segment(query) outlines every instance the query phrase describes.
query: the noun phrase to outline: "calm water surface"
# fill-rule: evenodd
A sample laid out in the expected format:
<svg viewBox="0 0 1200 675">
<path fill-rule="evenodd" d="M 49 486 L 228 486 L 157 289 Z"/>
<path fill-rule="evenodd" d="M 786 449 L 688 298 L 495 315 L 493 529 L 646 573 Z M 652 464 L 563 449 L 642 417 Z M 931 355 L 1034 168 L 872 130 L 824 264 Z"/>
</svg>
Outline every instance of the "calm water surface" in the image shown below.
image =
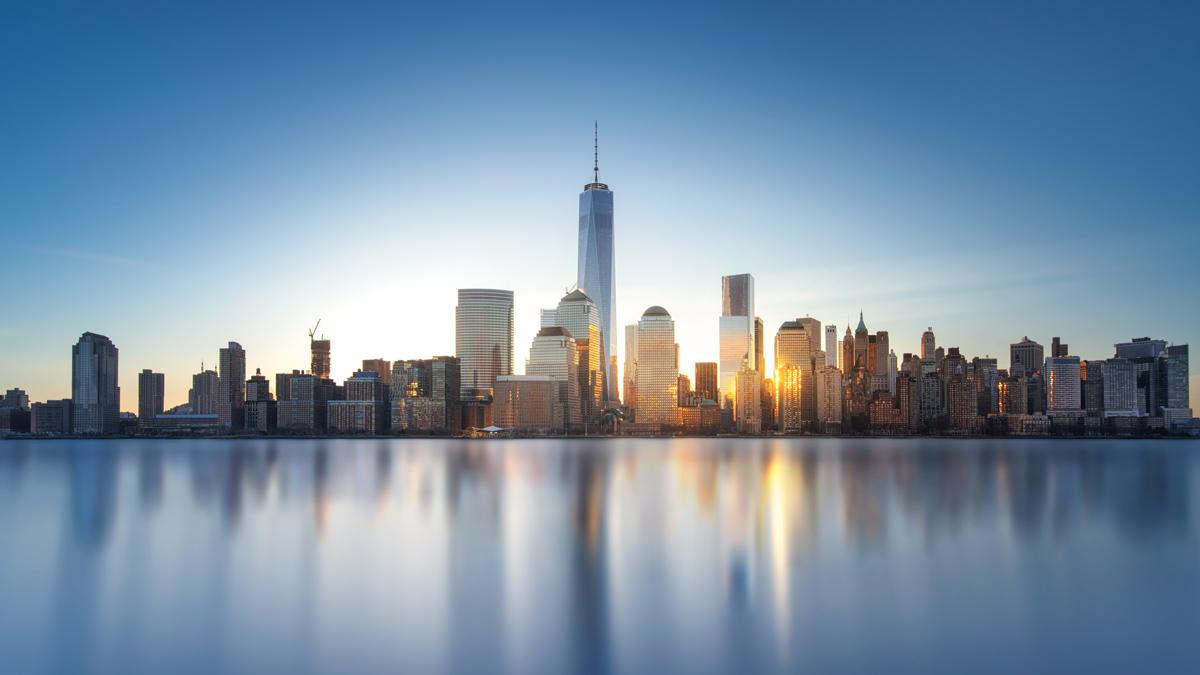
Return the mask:
<svg viewBox="0 0 1200 675">
<path fill-rule="evenodd" d="M 1200 672 L 1200 443 L 1156 441 L 684 439 L 583 441 L 293 440 L 62 441 L 0 443 L 0 649 L 3 672 L 563 672 L 759 671 L 864 672 Z"/>
</svg>

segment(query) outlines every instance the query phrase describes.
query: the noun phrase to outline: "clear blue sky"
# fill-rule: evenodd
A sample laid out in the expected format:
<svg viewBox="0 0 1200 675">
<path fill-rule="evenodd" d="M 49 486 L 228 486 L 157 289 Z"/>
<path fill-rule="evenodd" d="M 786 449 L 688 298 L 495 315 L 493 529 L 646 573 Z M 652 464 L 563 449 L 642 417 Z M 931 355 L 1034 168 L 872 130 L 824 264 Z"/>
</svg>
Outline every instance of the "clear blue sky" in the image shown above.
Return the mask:
<svg viewBox="0 0 1200 675">
<path fill-rule="evenodd" d="M 968 10 L 959 3 L 814 3 L 810 6 L 578 3 L 347 7 L 347 3 L 78 3 L 9 1 L 0 6 L 0 259 L 7 282 L 0 336 L 0 387 L 24 386 L 36 400 L 70 395 L 69 347 L 85 329 L 110 335 L 121 350 L 123 409 L 136 409 L 136 370 L 166 371 L 169 404 L 180 403 L 201 360 L 211 365 L 224 341 L 238 340 L 265 374 L 307 366 L 307 328 L 318 318 L 334 347 L 334 377 L 347 377 L 363 357 L 402 358 L 452 352 L 455 288 L 484 285 L 516 291 L 516 357 L 520 371 L 542 307 L 551 306 L 575 277 L 577 193 L 590 178 L 592 120 L 601 121 L 601 176 L 616 192 L 618 317 L 623 326 L 655 303 L 675 316 L 684 367 L 716 357 L 720 275 L 751 271 L 769 336 L 783 320 L 807 313 L 840 328 L 862 308 L 870 329 L 888 328 L 896 353 L 917 350 L 921 330 L 932 324 L 941 344 L 1007 360 L 1007 345 L 1026 334 L 1046 344 L 1057 334 L 1085 359 L 1110 356 L 1113 342 L 1143 335 L 1200 345 L 1200 222 L 1200 8 L 1194 3 L 1014 3 Z"/>
</svg>

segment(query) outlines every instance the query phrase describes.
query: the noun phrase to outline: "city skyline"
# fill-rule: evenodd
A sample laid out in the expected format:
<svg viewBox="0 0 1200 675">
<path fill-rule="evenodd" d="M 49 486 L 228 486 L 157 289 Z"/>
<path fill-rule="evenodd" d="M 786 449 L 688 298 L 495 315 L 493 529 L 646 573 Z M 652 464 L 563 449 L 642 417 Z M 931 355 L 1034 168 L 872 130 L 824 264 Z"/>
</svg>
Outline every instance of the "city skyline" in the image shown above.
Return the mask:
<svg viewBox="0 0 1200 675">
<path fill-rule="evenodd" d="M 629 53 L 606 55 L 604 72 L 586 70 L 573 45 L 545 38 L 547 23 L 567 26 L 580 17 L 539 18 L 529 47 L 500 58 L 508 79 L 475 72 L 469 54 L 506 52 L 530 34 L 490 35 L 456 58 L 438 59 L 483 34 L 483 20 L 462 27 L 435 12 L 421 18 L 430 35 L 394 48 L 361 17 L 320 27 L 325 16 L 296 12 L 296 21 L 332 59 L 323 70 L 267 59 L 248 71 L 230 59 L 198 65 L 187 56 L 207 40 L 225 39 L 251 53 L 304 54 L 311 42 L 269 34 L 257 41 L 218 21 L 183 28 L 163 13 L 171 49 L 133 28 L 96 16 L 91 23 L 33 17 L 6 44 L 21 60 L 38 57 L 44 82 L 4 76 L 15 105 L 5 113 L 15 162 L 2 169 L 7 241 L 0 262 L 30 288 L 9 304 L 14 320 L 0 326 L 0 380 L 42 402 L 70 395 L 70 373 L 63 355 L 86 330 L 106 335 L 121 347 L 122 409 L 131 411 L 141 369 L 166 374 L 166 406 L 185 402 L 191 374 L 216 365 L 218 348 L 232 340 L 245 346 L 249 371 L 288 372 L 310 361 L 306 331 L 318 317 L 333 346 L 333 380 L 343 381 L 367 358 L 425 357 L 452 352 L 454 293 L 464 287 L 512 289 L 518 355 L 538 332 L 537 310 L 553 306 L 577 276 L 577 190 L 591 176 L 590 127 L 597 118 L 605 125 L 605 180 L 621 190 L 616 236 L 617 328 L 633 324 L 650 305 L 667 307 L 675 324 L 682 373 L 718 357 L 716 285 L 720 275 L 750 272 L 757 281 L 756 313 L 769 328 L 807 314 L 843 332 L 861 307 L 872 329 L 889 330 L 893 350 L 919 352 L 920 333 L 932 324 L 941 343 L 1003 360 L 1009 344 L 1026 334 L 1044 344 L 1058 334 L 1083 358 L 1109 356 L 1112 344 L 1145 334 L 1187 344 L 1200 339 L 1200 319 L 1191 311 L 1200 283 L 1187 255 L 1197 244 L 1197 177 L 1196 96 L 1177 87 L 1187 72 L 1185 17 L 1088 15 L 1086 37 L 1071 32 L 1079 16 L 1066 10 L 1042 9 L 1036 39 L 1010 43 L 1024 29 L 962 10 L 950 16 L 898 9 L 847 19 L 784 10 L 771 28 L 733 16 L 734 26 L 761 39 L 719 42 L 711 55 L 671 30 L 657 36 L 673 57 L 652 57 L 643 38 L 671 24 L 698 36 L 723 35 L 729 16 L 708 7 L 689 14 L 647 12 L 623 28 L 624 11 L 596 20 L 634 42 Z M 377 49 L 391 65 L 422 49 L 430 49 L 427 72 L 369 69 L 352 82 L 341 76 Z M 881 40 L 862 55 L 847 53 L 836 37 L 850 29 L 876 32 Z M 92 54 L 79 35 L 128 36 L 131 49 Z M 888 48 L 916 46 L 889 70 L 874 66 Z M 509 86 L 519 93 L 491 98 L 484 110 L 458 104 Z M 721 244 L 733 237 L 751 248 L 735 265 Z M 197 103 L 187 75 L 222 95 Z M 531 71 L 536 46 L 564 58 Z M 163 105 L 120 95 L 150 85 Z M 970 57 L 964 72 L 943 69 L 950 55 Z M 1192 406 L 1200 410 L 1200 375 L 1191 375 Z M 697 69 L 705 69 L 705 86 L 689 89 Z M 1069 59 L 1055 46 L 1074 35 Z M 271 80 L 277 103 L 256 89 Z"/>
</svg>

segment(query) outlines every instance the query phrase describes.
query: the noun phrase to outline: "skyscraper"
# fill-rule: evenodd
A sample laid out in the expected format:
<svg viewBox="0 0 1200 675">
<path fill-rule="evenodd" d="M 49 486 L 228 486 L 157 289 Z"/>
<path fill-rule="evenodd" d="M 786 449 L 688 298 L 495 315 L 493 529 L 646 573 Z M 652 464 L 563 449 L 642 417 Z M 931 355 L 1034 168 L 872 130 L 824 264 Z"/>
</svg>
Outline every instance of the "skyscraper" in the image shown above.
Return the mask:
<svg viewBox="0 0 1200 675">
<path fill-rule="evenodd" d="M 720 396 L 728 403 L 736 401 L 737 389 L 736 384 L 738 374 L 744 363 L 750 368 L 754 367 L 755 350 L 754 339 L 754 280 L 750 274 L 722 276 L 722 311 L 719 327 Z"/>
<path fill-rule="evenodd" d="M 220 348 L 218 382 L 217 413 L 219 426 L 228 430 L 237 430 L 243 428 L 246 372 L 246 354 L 239 343 L 231 341 L 226 348 Z"/>
<path fill-rule="evenodd" d="M 696 397 L 702 400 L 709 400 L 716 403 L 718 394 L 718 364 L 714 362 L 697 362 L 695 365 L 695 373 L 694 388 Z"/>
<path fill-rule="evenodd" d="M 601 361 L 606 372 L 606 387 L 605 398 L 617 400 L 617 345 L 612 330 L 616 323 L 615 267 L 614 248 L 613 194 L 607 185 L 598 180 L 598 124 L 594 145 L 593 181 L 585 185 L 579 199 L 577 287 L 585 292 L 595 304 L 599 314 L 603 349 Z"/>
<path fill-rule="evenodd" d="M 582 416 L 589 421 L 594 421 L 601 413 L 606 398 L 605 373 L 606 369 L 604 344 L 600 326 L 600 318 L 597 306 L 587 294 L 577 289 L 562 297 L 555 311 L 556 326 L 565 330 L 573 339 L 574 345 L 579 352 L 577 362 L 579 371 L 577 375 L 580 409 Z"/>
<path fill-rule="evenodd" d="M 625 326 L 625 349 L 624 374 L 622 395 L 625 405 L 631 408 L 636 408 L 637 344 L 637 323 Z"/>
<path fill-rule="evenodd" d="M 936 338 L 931 326 L 921 335 L 921 344 L 920 359 L 934 359 L 936 350 Z"/>
<path fill-rule="evenodd" d="M 777 331 L 774 348 L 774 361 L 777 384 L 777 402 L 776 409 L 777 425 L 780 431 L 800 431 L 804 424 L 814 420 L 817 406 L 811 358 L 813 338 L 820 333 L 811 334 L 806 326 L 798 319 L 784 322 Z"/>
<path fill-rule="evenodd" d="M 218 375 L 216 371 L 210 370 L 204 370 L 202 364 L 202 371 L 192 376 L 192 387 L 189 391 L 189 407 L 192 414 L 216 414 L 216 402 L 218 394 Z M 287 396 L 282 387 L 278 389 L 281 398 Z"/>
<path fill-rule="evenodd" d="M 764 324 L 761 318 L 756 316 L 754 319 L 754 347 L 753 369 L 758 373 L 760 377 L 764 377 L 766 373 L 765 365 L 764 342 Z"/>
<path fill-rule="evenodd" d="M 496 376 L 513 374 L 513 291 L 486 289 L 459 289 L 456 310 L 456 352 L 461 370 L 460 398 L 464 400 L 476 400 L 491 396 Z"/>
<path fill-rule="evenodd" d="M 119 432 L 120 392 L 118 384 L 118 349 L 106 336 L 85 332 L 72 349 L 72 421 L 74 434 L 110 434 Z"/>
<path fill-rule="evenodd" d="M 311 373 L 319 379 L 325 380 L 330 379 L 331 367 L 331 345 L 330 340 L 322 338 L 317 340 L 315 337 L 310 337 L 311 361 Z"/>
<path fill-rule="evenodd" d="M 636 423 L 643 424 L 672 425 L 676 424 L 678 368 L 674 329 L 674 323 L 666 309 L 653 305 L 644 312 L 639 322 L 638 338 L 637 404 Z"/>
<path fill-rule="evenodd" d="M 825 365 L 836 367 L 838 366 L 838 345 L 836 325 L 831 324 L 825 327 Z"/>
<path fill-rule="evenodd" d="M 1028 375 L 1035 371 L 1040 371 L 1044 364 L 1044 347 L 1036 342 L 1031 340 L 1026 336 L 1022 341 L 1010 345 L 1010 367 L 1009 372 L 1010 376 L 1019 377 L 1023 375 Z"/>
<path fill-rule="evenodd" d="M 163 373 L 155 373 L 148 369 L 144 369 L 139 375 L 139 395 L 138 416 L 140 424 L 144 424 L 163 412 L 164 408 L 165 378 Z"/>
<path fill-rule="evenodd" d="M 1082 410 L 1080 361 L 1078 357 L 1049 357 L 1045 359 L 1043 375 L 1046 388 L 1046 411 L 1051 414 L 1065 412 L 1075 413 Z"/>
<path fill-rule="evenodd" d="M 375 372 L 379 377 L 386 388 L 390 385 L 391 377 L 391 362 L 382 358 L 376 358 L 374 359 L 364 359 L 362 362 L 362 371 Z"/>
<path fill-rule="evenodd" d="M 576 341 L 566 328 L 555 326 L 541 328 L 532 343 L 526 367 L 526 376 L 549 376 L 558 383 L 555 407 L 555 431 L 567 431 L 582 424 L 583 418 L 581 410 L 580 375 L 584 371 L 579 364 L 579 357 L 582 351 L 577 348 Z"/>
</svg>

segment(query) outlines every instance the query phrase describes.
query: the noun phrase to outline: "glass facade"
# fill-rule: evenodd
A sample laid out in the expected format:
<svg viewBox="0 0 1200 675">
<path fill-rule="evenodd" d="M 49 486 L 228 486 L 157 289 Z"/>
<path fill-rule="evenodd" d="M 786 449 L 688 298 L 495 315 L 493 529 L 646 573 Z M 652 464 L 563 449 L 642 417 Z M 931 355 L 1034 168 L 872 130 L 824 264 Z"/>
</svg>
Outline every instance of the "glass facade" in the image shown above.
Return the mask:
<svg viewBox="0 0 1200 675">
<path fill-rule="evenodd" d="M 677 350 L 675 342 L 674 324 L 668 312 L 661 307 L 654 306 L 646 310 L 638 324 L 637 400 L 636 419 L 637 424 L 675 425 L 676 421 L 678 372 Z"/>
<path fill-rule="evenodd" d="M 600 360 L 606 372 L 605 398 L 616 399 L 616 373 L 611 371 L 615 368 L 617 350 L 612 328 L 616 325 L 615 266 L 614 251 L 613 194 L 603 183 L 595 182 L 587 185 L 579 197 L 578 262 L 577 286 L 589 296 L 598 310 L 603 349 Z"/>
<path fill-rule="evenodd" d="M 467 399 L 491 396 L 496 377 L 513 373 L 513 291 L 491 289 L 459 289 L 456 310 L 456 355 L 459 361 L 461 377 L 460 392 L 462 398 Z"/>
<path fill-rule="evenodd" d="M 73 348 L 72 378 L 73 432 L 79 434 L 108 434 L 117 433 L 119 429 L 120 401 L 120 392 L 118 384 L 118 348 L 105 336 L 85 332 Z"/>
</svg>

